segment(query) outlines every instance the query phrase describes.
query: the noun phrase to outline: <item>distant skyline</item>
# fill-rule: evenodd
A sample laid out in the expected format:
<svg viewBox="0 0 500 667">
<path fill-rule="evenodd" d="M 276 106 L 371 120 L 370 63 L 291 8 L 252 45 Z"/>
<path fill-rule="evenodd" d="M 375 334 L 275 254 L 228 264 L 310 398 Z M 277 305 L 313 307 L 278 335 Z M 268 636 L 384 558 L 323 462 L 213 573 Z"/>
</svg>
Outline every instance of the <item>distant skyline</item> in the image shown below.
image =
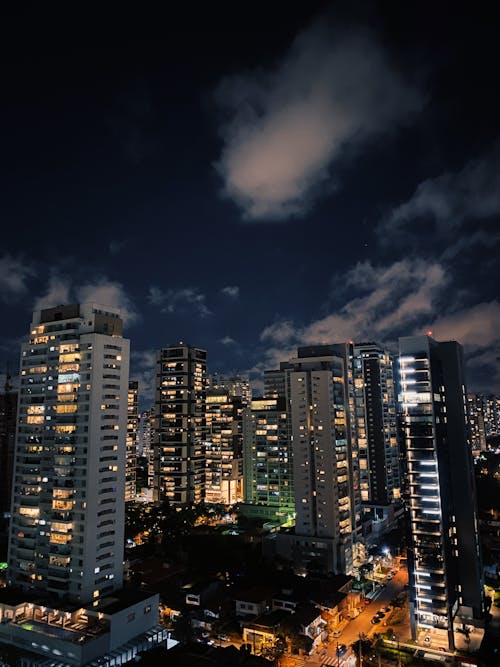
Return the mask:
<svg viewBox="0 0 500 667">
<path fill-rule="evenodd" d="M 348 340 L 380 342 L 396 350 L 398 336 L 432 332 L 436 340 L 455 339 L 465 346 L 469 390 L 500 393 L 500 307 L 498 283 L 500 264 L 500 97 L 496 83 L 500 50 L 497 19 L 481 7 L 458 8 L 456 3 L 313 2 L 304 7 L 253 5 L 155 15 L 100 8 L 99 14 L 52 13 L 45 7 L 3 9 L 0 146 L 2 242 L 0 246 L 0 370 L 18 371 L 19 348 L 34 309 L 74 301 L 92 301 L 121 308 L 125 321 L 124 335 L 131 339 L 131 378 L 141 381 L 142 405 L 151 401 L 155 350 L 180 340 L 208 350 L 208 372 L 249 373 L 253 381 L 295 353 L 297 345 Z"/>
</svg>

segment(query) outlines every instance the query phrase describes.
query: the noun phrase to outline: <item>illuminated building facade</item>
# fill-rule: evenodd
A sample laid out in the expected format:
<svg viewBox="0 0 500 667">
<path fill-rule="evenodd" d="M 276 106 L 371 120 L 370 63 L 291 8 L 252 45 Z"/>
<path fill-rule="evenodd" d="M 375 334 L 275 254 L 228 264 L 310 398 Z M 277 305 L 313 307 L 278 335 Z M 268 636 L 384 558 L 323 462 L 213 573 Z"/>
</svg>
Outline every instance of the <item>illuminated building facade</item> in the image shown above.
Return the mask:
<svg viewBox="0 0 500 667">
<path fill-rule="evenodd" d="M 483 406 L 485 437 L 500 435 L 500 397 L 490 394 L 488 395 L 482 395 L 481 398 Z"/>
<path fill-rule="evenodd" d="M 361 500 L 365 504 L 383 506 L 400 501 L 399 449 L 397 439 L 396 396 L 395 394 L 392 357 L 388 351 L 373 343 L 354 345 L 354 369 L 355 403 L 359 458 L 359 477 Z"/>
<path fill-rule="evenodd" d="M 135 500 L 136 493 L 137 448 L 139 415 L 138 414 L 138 381 L 130 381 L 128 388 L 127 413 L 126 459 L 126 474 L 125 501 L 127 502 Z"/>
<path fill-rule="evenodd" d="M 465 624 L 481 626 L 484 618 L 482 568 L 479 544 L 475 486 L 472 458 L 467 436 L 466 403 L 462 347 L 456 342 L 437 342 L 427 336 L 400 338 L 399 347 L 401 422 L 402 442 L 406 460 L 407 520 L 409 531 L 408 561 L 410 578 L 410 615 L 413 638 L 417 638 L 420 630 L 437 629 L 451 650 L 455 645 L 455 632 Z"/>
<path fill-rule="evenodd" d="M 297 357 L 281 364 L 281 369 L 286 371 L 290 411 L 296 518 L 295 534 L 296 540 L 295 548 L 300 554 L 300 560 L 306 565 L 311 562 L 322 562 L 324 571 L 335 572 L 352 572 L 352 546 L 354 519 L 353 497 L 351 492 L 352 474 L 349 463 L 358 464 L 350 449 L 351 443 L 351 425 L 349 420 L 350 388 L 345 378 L 351 376 L 346 367 L 346 350 L 344 345 L 318 345 L 298 348 Z"/>
<path fill-rule="evenodd" d="M 125 663 L 142 651 L 146 651 L 167 640 L 167 631 L 158 624 L 159 595 L 122 588 L 124 544 L 127 407 L 129 371 L 129 341 L 122 337 L 122 320 L 114 309 L 90 304 L 74 304 L 34 312 L 28 343 L 22 343 L 18 419 L 16 435 L 11 526 L 9 540 L 9 586 L 0 590 L 0 645 L 7 645 L 24 665 L 99 665 L 106 667 Z"/>
<path fill-rule="evenodd" d="M 213 503 L 233 504 L 242 500 L 243 495 L 242 422 L 244 405 L 241 396 L 232 394 L 229 389 L 218 389 L 212 388 L 207 391 L 206 404 L 206 434 L 205 451 L 206 461 L 205 502 Z"/>
<path fill-rule="evenodd" d="M 167 500 L 171 505 L 179 506 L 202 502 L 205 494 L 205 456 L 206 424 L 205 419 L 207 376 L 206 369 L 206 351 L 181 343 L 159 350 L 157 358 L 157 378 L 155 408 L 152 433 L 154 482 L 153 497 L 155 501 Z"/>
<path fill-rule="evenodd" d="M 9 544 L 9 579 L 14 587 L 88 603 L 121 586 L 123 565 L 125 454 L 129 360 L 129 341 L 122 337 L 122 321 L 116 312 L 88 304 L 56 307 L 34 313 L 29 341 L 22 344 L 18 422 L 16 441 L 12 519 Z"/>
<path fill-rule="evenodd" d="M 243 423 L 244 479 L 244 492 L 245 504 L 241 510 L 249 516 L 286 523 L 294 516 L 295 508 L 293 489 L 293 471 L 285 397 L 254 398 L 244 413 Z"/>
<path fill-rule="evenodd" d="M 482 451 L 486 451 L 487 448 L 484 413 L 484 403 L 483 396 L 475 394 L 467 394 L 467 413 L 469 428 L 469 435 L 472 449 L 474 453 L 478 454 Z"/>
<path fill-rule="evenodd" d="M 224 375 L 216 373 L 211 375 L 209 384 L 210 388 L 216 391 L 227 391 L 230 397 L 240 397 L 242 403 L 245 407 L 249 404 L 252 396 L 252 391 L 248 375 Z"/>
</svg>

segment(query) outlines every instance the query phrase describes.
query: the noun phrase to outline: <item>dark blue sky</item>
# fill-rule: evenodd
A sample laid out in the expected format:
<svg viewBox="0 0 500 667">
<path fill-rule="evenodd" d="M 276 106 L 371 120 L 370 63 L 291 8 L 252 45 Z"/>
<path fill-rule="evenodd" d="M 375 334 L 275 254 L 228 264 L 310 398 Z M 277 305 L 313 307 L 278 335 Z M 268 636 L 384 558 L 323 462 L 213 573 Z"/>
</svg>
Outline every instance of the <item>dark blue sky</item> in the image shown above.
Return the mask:
<svg viewBox="0 0 500 667">
<path fill-rule="evenodd" d="M 373 339 L 394 345 L 398 336 L 433 329 L 436 338 L 458 338 L 466 347 L 471 388 L 500 391 L 499 363 L 500 319 L 499 289 L 500 193 L 499 95 L 498 90 L 499 24 L 480 7 L 461 13 L 455 3 L 358 3 L 310 3 L 296 10 L 288 4 L 211 5 L 211 12 L 193 7 L 174 13 L 76 10 L 51 15 L 42 9 L 11 10 L 0 17 L 2 50 L 0 126 L 2 243 L 0 253 L 1 362 L 17 365 L 19 339 L 26 333 L 33 307 L 91 298 L 124 309 L 133 352 L 133 373 L 147 384 L 154 349 L 181 339 L 208 349 L 209 371 L 250 371 L 256 379 L 302 342 Z"/>
</svg>

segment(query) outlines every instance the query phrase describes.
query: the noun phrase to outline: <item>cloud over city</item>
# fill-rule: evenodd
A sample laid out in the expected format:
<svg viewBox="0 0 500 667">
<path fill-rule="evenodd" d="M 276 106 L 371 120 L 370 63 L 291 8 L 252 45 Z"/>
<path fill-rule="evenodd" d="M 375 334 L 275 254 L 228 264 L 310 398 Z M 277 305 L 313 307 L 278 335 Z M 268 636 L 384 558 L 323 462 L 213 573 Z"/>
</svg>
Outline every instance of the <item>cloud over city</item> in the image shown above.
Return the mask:
<svg viewBox="0 0 500 667">
<path fill-rule="evenodd" d="M 36 299 L 34 306 L 35 310 L 52 307 L 73 302 L 86 303 L 93 303 L 118 309 L 125 324 L 130 326 L 138 321 L 140 317 L 132 301 L 121 283 L 109 280 L 104 275 L 93 282 L 87 282 L 79 285 L 72 283 L 71 278 L 54 273 L 50 278 L 45 292 Z"/>
<path fill-rule="evenodd" d="M 20 258 L 15 258 L 8 254 L 0 257 L 0 300 L 8 302 L 26 293 L 28 280 L 35 275 L 35 271 L 31 264 Z"/>
<path fill-rule="evenodd" d="M 220 130 L 224 146 L 215 167 L 222 178 L 224 195 L 235 201 L 247 220 L 273 220 L 300 215 L 308 210 L 323 190 L 331 190 L 333 181 L 332 168 L 346 146 L 357 148 L 374 135 L 393 130 L 400 124 L 409 122 L 423 106 L 423 95 L 415 86 L 407 82 L 391 64 L 387 55 L 371 34 L 361 31 L 343 31 L 322 20 L 314 23 L 297 37 L 282 60 L 267 70 L 253 71 L 223 79 L 217 88 L 215 99 L 224 116 Z"/>
<path fill-rule="evenodd" d="M 500 147 L 496 146 L 492 151 L 477 159 L 469 161 L 458 171 L 449 171 L 423 181 L 418 185 L 410 199 L 394 208 L 387 218 L 379 223 L 379 231 L 387 244 L 403 239 L 407 242 L 408 236 L 417 237 L 421 234 L 421 222 L 426 221 L 432 225 L 432 231 L 442 237 L 456 236 L 466 222 L 481 220 L 485 222 L 483 230 L 474 229 L 470 235 L 474 243 L 490 245 L 500 237 L 497 225 L 491 218 L 500 214 Z M 461 250 L 464 243 L 459 243 Z"/>
<path fill-rule="evenodd" d="M 202 293 L 198 287 L 176 288 L 170 288 L 163 290 L 156 286 L 150 286 L 148 294 L 148 301 L 151 305 L 159 307 L 162 313 L 171 314 L 181 312 L 195 312 L 201 317 L 207 317 L 213 313 L 206 305 L 206 296 Z"/>
</svg>

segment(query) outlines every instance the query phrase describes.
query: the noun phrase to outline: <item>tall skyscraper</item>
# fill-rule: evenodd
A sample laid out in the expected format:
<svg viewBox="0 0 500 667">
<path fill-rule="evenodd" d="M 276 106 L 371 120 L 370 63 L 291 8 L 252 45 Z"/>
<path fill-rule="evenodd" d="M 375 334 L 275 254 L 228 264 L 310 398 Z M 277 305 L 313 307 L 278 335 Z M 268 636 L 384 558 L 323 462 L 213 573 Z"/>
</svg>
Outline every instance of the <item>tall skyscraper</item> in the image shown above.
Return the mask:
<svg viewBox="0 0 500 667">
<path fill-rule="evenodd" d="M 127 413 L 126 461 L 126 473 L 125 502 L 134 501 L 136 497 L 136 479 L 137 457 L 138 424 L 139 420 L 138 409 L 138 381 L 129 381 L 128 390 Z"/>
<path fill-rule="evenodd" d="M 157 501 L 165 500 L 174 505 L 183 505 L 202 502 L 204 498 L 205 484 L 205 458 L 204 443 L 206 439 L 206 428 L 205 419 L 207 378 L 206 365 L 206 351 L 181 343 L 159 350 L 157 358 L 157 382 L 153 431 L 154 481 L 153 498 Z"/>
<path fill-rule="evenodd" d="M 353 541 L 361 539 L 362 516 L 355 407 L 353 342 L 327 345 L 315 345 L 298 348 L 297 357 L 281 363 L 279 370 L 265 371 L 264 380 L 266 397 L 285 397 L 288 423 L 288 436 L 292 456 L 296 519 L 295 534 L 279 534 L 275 547 L 281 555 L 328 572 L 353 572 Z"/>
<path fill-rule="evenodd" d="M 244 481 L 244 494 L 245 504 L 241 507 L 244 514 L 251 517 L 277 521 L 281 523 L 289 522 L 295 514 L 295 508 L 293 488 L 293 469 L 285 397 L 277 397 L 261 398 L 255 397 L 245 411 L 243 419 Z"/>
<path fill-rule="evenodd" d="M 124 540 L 127 403 L 129 364 L 129 341 L 122 337 L 122 321 L 116 311 L 91 304 L 74 304 L 34 312 L 29 341 L 22 344 L 18 420 L 16 437 L 12 507 L 8 562 L 9 587 L 0 591 L 0 642 L 16 647 L 19 655 L 28 650 L 66 665 L 84 665 L 99 657 L 103 667 L 123 661 L 140 650 L 147 650 L 165 638 L 166 632 L 158 626 L 158 596 L 139 591 L 122 589 Z"/>
<path fill-rule="evenodd" d="M 393 372 L 393 363 L 390 353 L 374 343 L 355 344 L 354 355 L 355 404 L 358 438 L 361 500 L 367 505 L 385 506 L 400 500 L 399 450 L 397 440 L 396 399 Z"/>
<path fill-rule="evenodd" d="M 476 453 L 487 450 L 484 411 L 484 405 L 483 396 L 475 394 L 467 394 L 467 413 L 469 428 L 469 434 L 472 450 Z"/>
<path fill-rule="evenodd" d="M 9 547 L 9 576 L 14 586 L 86 602 L 122 586 L 124 512 L 125 452 L 120 442 L 124 443 L 127 420 L 126 396 L 128 387 L 129 341 L 122 337 L 122 321 L 115 312 L 101 310 L 88 304 L 58 307 L 34 313 L 30 340 L 22 345 L 19 408 L 15 463 L 15 484 L 12 507 L 13 514 Z"/>
<path fill-rule="evenodd" d="M 500 397 L 490 394 L 481 396 L 483 407 L 485 434 L 486 437 L 500 435 Z"/>
<path fill-rule="evenodd" d="M 229 389 L 219 388 L 212 388 L 207 391 L 206 404 L 206 434 L 205 449 L 206 463 L 205 502 L 213 503 L 233 504 L 242 500 L 243 489 L 242 424 L 244 404 L 241 397 L 231 393 Z"/>
<path fill-rule="evenodd" d="M 14 392 L 10 381 L 10 376 L 7 372 L 4 390 L 0 395 L 0 510 L 0 557 L 3 561 L 6 556 L 12 487 L 14 454 L 17 407 L 17 392 Z"/>
<path fill-rule="evenodd" d="M 467 436 L 466 399 L 462 347 L 456 342 L 438 342 L 427 336 L 400 338 L 401 430 L 407 469 L 407 515 L 409 531 L 408 561 L 410 577 L 410 611 L 412 634 L 415 639 L 421 629 L 435 628 L 451 650 L 455 645 L 455 632 L 465 624 L 482 625 L 484 616 L 482 569 L 478 532 L 475 484 L 472 458 Z"/>
<path fill-rule="evenodd" d="M 322 568 L 332 572 L 352 572 L 352 537 L 354 521 L 351 489 L 350 458 L 350 436 L 348 419 L 349 399 L 349 389 L 346 384 L 345 352 L 334 346 L 322 345 L 299 348 L 297 357 L 280 365 L 287 373 L 287 383 L 289 390 L 296 518 L 296 548 L 300 553 L 301 562 L 322 563 Z"/>
</svg>

